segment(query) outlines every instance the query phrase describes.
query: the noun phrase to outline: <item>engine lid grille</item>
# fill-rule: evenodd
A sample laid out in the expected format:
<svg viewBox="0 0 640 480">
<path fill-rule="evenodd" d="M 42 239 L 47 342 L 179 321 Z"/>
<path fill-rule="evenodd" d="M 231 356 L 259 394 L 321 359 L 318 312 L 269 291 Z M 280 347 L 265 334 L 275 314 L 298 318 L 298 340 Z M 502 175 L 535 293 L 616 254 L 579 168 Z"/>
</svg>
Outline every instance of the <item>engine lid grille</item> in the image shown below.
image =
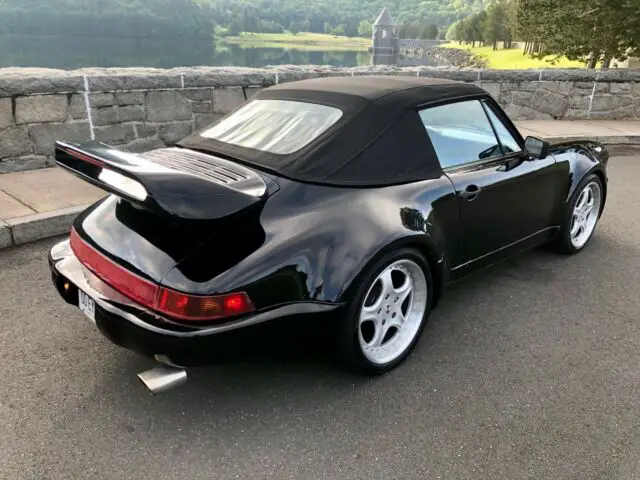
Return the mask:
<svg viewBox="0 0 640 480">
<path fill-rule="evenodd" d="M 215 183 L 221 184 L 250 195 L 261 196 L 266 192 L 266 185 L 264 181 L 256 172 L 230 161 L 217 157 L 187 149 L 174 147 L 168 147 L 149 151 L 138 155 L 149 161 L 171 169 L 196 176 Z"/>
</svg>

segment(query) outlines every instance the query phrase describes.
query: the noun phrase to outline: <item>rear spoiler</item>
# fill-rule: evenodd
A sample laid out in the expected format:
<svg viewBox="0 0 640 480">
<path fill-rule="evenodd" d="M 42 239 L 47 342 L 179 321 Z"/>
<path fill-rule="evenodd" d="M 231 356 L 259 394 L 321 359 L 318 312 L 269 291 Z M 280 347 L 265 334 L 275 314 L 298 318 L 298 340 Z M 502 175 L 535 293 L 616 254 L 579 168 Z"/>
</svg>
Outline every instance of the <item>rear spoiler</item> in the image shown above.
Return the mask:
<svg viewBox="0 0 640 480">
<path fill-rule="evenodd" d="M 91 184 L 141 207 L 161 215 L 172 215 L 182 219 L 201 220 L 213 220 L 232 215 L 262 201 L 278 188 L 272 182 L 268 183 L 258 173 L 235 163 L 212 156 L 182 148 L 164 148 L 141 154 L 134 154 L 122 151 L 96 141 L 73 143 L 57 141 L 55 145 L 55 160 L 58 165 Z"/>
</svg>

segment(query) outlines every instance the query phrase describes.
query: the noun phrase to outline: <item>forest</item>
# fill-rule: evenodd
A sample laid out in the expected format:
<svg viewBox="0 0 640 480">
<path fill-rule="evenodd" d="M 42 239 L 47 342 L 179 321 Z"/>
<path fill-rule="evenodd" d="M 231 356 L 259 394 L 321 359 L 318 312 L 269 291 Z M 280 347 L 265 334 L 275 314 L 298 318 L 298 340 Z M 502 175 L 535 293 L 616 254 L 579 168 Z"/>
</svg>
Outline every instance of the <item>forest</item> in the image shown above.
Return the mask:
<svg viewBox="0 0 640 480">
<path fill-rule="evenodd" d="M 215 37 L 235 36 L 242 32 L 294 34 L 305 31 L 352 37 L 370 37 L 372 23 L 385 6 L 399 24 L 401 38 L 445 38 L 466 43 L 509 47 L 513 41 L 526 42 L 525 53 L 534 57 L 555 55 L 588 62 L 592 68 L 599 62 L 606 67 L 612 58 L 623 60 L 628 56 L 640 56 L 640 0 L 315 0 L 0 0 L 0 33 L 31 35 L 50 35 L 128 38 L 169 38 L 178 36 L 211 39 Z"/>
<path fill-rule="evenodd" d="M 49 35 L 54 34 L 149 38 L 155 36 L 185 35 L 199 37 L 210 37 L 214 31 L 218 36 L 235 35 L 243 31 L 271 33 L 306 31 L 352 36 L 369 36 L 371 24 L 386 5 L 396 21 L 403 25 L 403 33 L 411 37 L 444 35 L 448 25 L 475 12 L 482 10 L 483 0 L 5 0 L 0 2 L 0 33 Z"/>
<path fill-rule="evenodd" d="M 449 28 L 446 38 L 469 44 L 490 44 L 497 50 L 499 42 L 508 49 L 515 40 L 525 43 L 524 53 L 536 58 L 543 58 L 550 55 L 558 57 L 564 56 L 571 60 L 585 61 L 590 69 L 600 64 L 605 68 L 609 67 L 612 59 L 624 60 L 630 56 L 640 56 L 640 0 L 568 0 L 560 2 L 556 0 L 493 0 L 483 9 L 453 23 Z"/>
</svg>

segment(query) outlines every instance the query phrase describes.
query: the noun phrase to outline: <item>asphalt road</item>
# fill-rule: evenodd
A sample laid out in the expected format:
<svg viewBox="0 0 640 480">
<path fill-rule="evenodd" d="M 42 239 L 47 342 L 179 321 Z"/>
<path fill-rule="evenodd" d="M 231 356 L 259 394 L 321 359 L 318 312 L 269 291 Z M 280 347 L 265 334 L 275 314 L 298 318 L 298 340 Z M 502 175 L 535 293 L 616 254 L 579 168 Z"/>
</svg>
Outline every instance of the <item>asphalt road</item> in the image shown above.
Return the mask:
<svg viewBox="0 0 640 480">
<path fill-rule="evenodd" d="M 543 250 L 532 251 L 461 282 L 448 291 L 439 309 L 433 314 L 414 356 L 392 374 L 371 380 L 344 373 L 311 348 L 305 354 L 278 356 L 266 353 L 211 368 L 196 369 L 187 385 L 154 398 L 135 377 L 152 363 L 105 341 L 75 308 L 63 304 L 51 287 L 45 260 L 50 241 L 0 252 L 0 479 L 311 479 L 620 479 L 640 479 L 640 205 L 639 201 L 640 157 L 616 157 L 610 163 L 610 195 L 605 214 L 588 249 L 573 257 L 561 257 Z"/>
</svg>

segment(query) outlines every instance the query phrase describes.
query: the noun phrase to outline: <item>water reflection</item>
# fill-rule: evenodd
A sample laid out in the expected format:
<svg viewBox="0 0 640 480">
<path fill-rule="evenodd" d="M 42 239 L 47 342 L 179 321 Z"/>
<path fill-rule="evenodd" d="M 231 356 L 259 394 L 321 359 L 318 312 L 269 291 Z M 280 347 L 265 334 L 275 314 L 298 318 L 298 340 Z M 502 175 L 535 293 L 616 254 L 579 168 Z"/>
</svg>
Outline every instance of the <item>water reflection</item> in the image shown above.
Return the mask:
<svg viewBox="0 0 640 480">
<path fill-rule="evenodd" d="M 177 40 L 173 38 L 151 39 L 91 37 L 46 36 L 18 35 L 0 35 L 0 67 L 36 67 L 70 69 L 89 67 L 126 67 L 131 66 L 165 68 L 180 66 L 235 66 L 260 67 L 268 65 L 291 64 L 300 65 L 305 64 L 328 65 L 350 67 L 372 64 L 368 51 L 312 51 L 267 47 L 257 47 L 245 48 L 235 45 L 198 40 Z"/>
</svg>

